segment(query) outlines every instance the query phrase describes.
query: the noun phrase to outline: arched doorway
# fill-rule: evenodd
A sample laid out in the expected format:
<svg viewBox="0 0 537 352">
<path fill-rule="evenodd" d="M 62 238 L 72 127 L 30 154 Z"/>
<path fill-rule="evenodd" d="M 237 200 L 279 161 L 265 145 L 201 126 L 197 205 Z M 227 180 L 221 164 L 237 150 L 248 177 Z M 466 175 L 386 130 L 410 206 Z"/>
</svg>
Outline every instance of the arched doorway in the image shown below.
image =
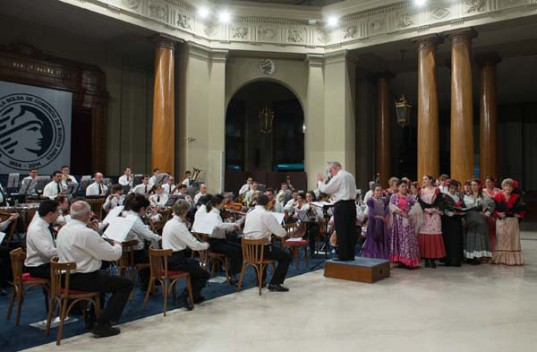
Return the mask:
<svg viewBox="0 0 537 352">
<path fill-rule="evenodd" d="M 304 113 L 300 102 L 295 94 L 282 84 L 267 80 L 262 80 L 248 83 L 236 92 L 228 104 L 226 115 L 226 144 L 225 149 L 226 187 L 236 188 L 232 179 L 238 178 L 238 183 L 243 182 L 245 174 L 252 175 L 256 178 L 267 179 L 264 175 L 279 172 L 304 172 Z M 263 132 L 261 124 L 260 111 L 267 107 L 274 115 L 270 132 Z M 234 171 L 238 174 L 230 174 Z M 272 178 L 278 176 L 273 174 Z"/>
</svg>

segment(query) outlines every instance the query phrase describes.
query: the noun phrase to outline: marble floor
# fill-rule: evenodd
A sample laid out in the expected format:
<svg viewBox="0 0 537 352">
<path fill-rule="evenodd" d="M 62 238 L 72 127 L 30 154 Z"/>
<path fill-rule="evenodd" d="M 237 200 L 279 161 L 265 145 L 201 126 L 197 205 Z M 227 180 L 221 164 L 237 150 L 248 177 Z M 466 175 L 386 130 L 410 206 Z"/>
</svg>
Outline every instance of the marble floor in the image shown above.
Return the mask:
<svg viewBox="0 0 537 352">
<path fill-rule="evenodd" d="M 324 278 L 322 270 L 299 276 L 286 281 L 290 293 L 272 293 L 265 290 L 261 297 L 252 289 L 205 302 L 189 313 L 183 309 L 172 311 L 164 318 L 161 314 L 121 325 L 122 333 L 118 336 L 105 339 L 94 339 L 90 333 L 63 340 L 60 348 L 51 343 L 28 351 L 182 351 L 257 351 L 391 351 L 432 352 L 451 351 L 535 351 L 537 347 L 537 305 L 534 300 L 537 296 L 537 232 L 522 232 L 522 245 L 526 262 L 525 267 L 514 267 L 483 265 L 458 268 L 444 267 L 411 271 L 393 268 L 391 277 L 375 284 L 358 283 Z"/>
</svg>

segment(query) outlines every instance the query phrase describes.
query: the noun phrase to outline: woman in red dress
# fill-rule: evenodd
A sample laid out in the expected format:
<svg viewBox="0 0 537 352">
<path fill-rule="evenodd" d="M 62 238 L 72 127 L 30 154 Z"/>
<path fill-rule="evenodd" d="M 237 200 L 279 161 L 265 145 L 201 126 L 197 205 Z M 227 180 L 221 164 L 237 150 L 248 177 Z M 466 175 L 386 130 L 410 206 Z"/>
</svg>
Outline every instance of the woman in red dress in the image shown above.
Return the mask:
<svg viewBox="0 0 537 352">
<path fill-rule="evenodd" d="M 420 191 L 418 200 L 423 210 L 424 214 L 423 224 L 420 229 L 418 238 L 421 258 L 425 258 L 425 267 L 437 268 L 434 260 L 444 258 L 446 255 L 445 248 L 442 236 L 442 229 L 440 204 L 442 200 L 441 192 L 434 184 L 434 180 L 432 176 L 427 175 L 423 176 L 422 187 Z"/>
</svg>

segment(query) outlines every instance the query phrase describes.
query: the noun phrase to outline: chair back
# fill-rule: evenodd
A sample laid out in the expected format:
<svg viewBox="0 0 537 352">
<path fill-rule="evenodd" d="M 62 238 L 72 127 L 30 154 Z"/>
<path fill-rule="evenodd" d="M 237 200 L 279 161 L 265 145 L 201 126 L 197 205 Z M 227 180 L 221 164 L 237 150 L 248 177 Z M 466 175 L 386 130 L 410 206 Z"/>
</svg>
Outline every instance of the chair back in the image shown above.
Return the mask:
<svg viewBox="0 0 537 352">
<path fill-rule="evenodd" d="M 69 295 L 70 285 L 70 276 L 72 270 L 76 270 L 77 266 L 75 262 L 59 263 L 59 257 L 53 257 L 50 262 L 50 270 L 51 274 L 50 276 L 51 296 L 56 297 L 66 297 Z"/>
<path fill-rule="evenodd" d="M 297 223 L 292 223 L 284 225 L 287 232 L 287 238 L 296 238 L 303 237 L 305 233 L 306 229 L 306 223 L 302 222 L 295 222 Z"/>
<path fill-rule="evenodd" d="M 6 234 L 5 238 L 4 239 L 6 248 L 10 246 L 9 245 L 16 230 L 17 225 L 17 221 L 21 221 L 23 219 L 19 218 L 14 221 L 11 222 L 5 232 Z M 8 219 L 10 215 L 0 215 L 0 222 L 2 222 Z"/>
<path fill-rule="evenodd" d="M 244 238 L 241 240 L 241 244 L 244 262 L 248 263 L 257 264 L 263 262 L 264 258 L 264 248 L 266 243 L 266 239 L 246 239 Z"/>
<path fill-rule="evenodd" d="M 96 216 L 99 220 L 102 220 L 103 211 L 102 207 L 105 202 L 106 198 L 96 198 L 94 199 L 86 199 L 91 208 L 91 209 Z"/>
<path fill-rule="evenodd" d="M 125 267 L 133 267 L 134 265 L 134 258 L 133 251 L 134 253 L 134 248 L 138 243 L 139 242 L 135 239 L 127 241 L 126 241 L 122 243 L 122 254 L 119 260 L 118 261 L 118 267 L 122 268 Z"/>
<path fill-rule="evenodd" d="M 22 248 L 18 248 L 11 251 L 10 254 L 11 266 L 14 284 L 22 284 L 23 280 L 22 280 L 24 260 L 25 260 L 26 254 Z"/>
<path fill-rule="evenodd" d="M 168 275 L 168 263 L 167 258 L 172 255 L 173 252 L 172 249 L 155 249 L 151 247 L 149 249 L 149 259 L 151 275 L 152 277 L 161 278 Z"/>
</svg>

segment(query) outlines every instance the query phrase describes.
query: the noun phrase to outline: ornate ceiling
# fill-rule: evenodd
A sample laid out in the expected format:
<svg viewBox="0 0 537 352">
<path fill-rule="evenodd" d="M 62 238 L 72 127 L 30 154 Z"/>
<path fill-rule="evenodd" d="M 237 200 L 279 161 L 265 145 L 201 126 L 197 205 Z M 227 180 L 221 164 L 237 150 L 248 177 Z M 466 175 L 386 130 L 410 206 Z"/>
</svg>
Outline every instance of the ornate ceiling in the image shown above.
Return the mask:
<svg viewBox="0 0 537 352">
<path fill-rule="evenodd" d="M 286 5 L 307 6 L 320 7 L 329 5 L 345 1 L 343 0 L 268 0 L 270 1 L 257 0 L 213 0 L 214 3 L 222 4 L 237 3 L 242 3 L 246 2 L 257 3 L 269 4 L 280 5 Z"/>
</svg>

